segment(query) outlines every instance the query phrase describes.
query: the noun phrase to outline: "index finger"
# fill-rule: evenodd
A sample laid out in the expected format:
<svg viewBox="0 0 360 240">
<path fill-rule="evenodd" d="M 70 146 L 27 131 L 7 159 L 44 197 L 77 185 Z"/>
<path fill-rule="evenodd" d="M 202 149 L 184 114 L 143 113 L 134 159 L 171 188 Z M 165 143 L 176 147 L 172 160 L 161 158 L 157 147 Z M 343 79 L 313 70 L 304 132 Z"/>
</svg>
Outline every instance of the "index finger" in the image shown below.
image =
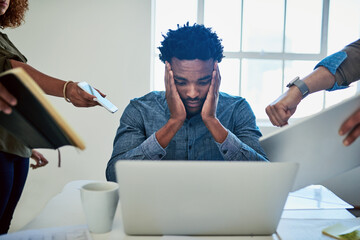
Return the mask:
<svg viewBox="0 0 360 240">
<path fill-rule="evenodd" d="M 347 133 L 353 128 L 357 125 L 360 124 L 360 109 L 359 109 L 353 113 L 341 126 L 339 130 L 339 135 L 343 135 Z"/>
<path fill-rule="evenodd" d="M 174 88 L 175 82 L 174 84 L 173 74 L 172 72 L 170 63 L 166 61 L 165 64 L 165 88 L 168 93 L 170 93 Z"/>
<path fill-rule="evenodd" d="M 4 100 L 5 102 L 11 106 L 15 106 L 17 104 L 17 100 L 13 95 L 9 93 L 7 89 L 0 83 L 0 98 Z"/>
<path fill-rule="evenodd" d="M 219 71 L 218 61 L 215 61 L 214 67 L 215 73 L 215 87 L 216 91 L 218 91 L 220 86 L 221 80 L 220 69 Z"/>
<path fill-rule="evenodd" d="M 78 86 L 76 84 L 76 92 L 80 97 L 89 101 L 95 101 L 92 99 L 96 98 L 96 96 L 89 93 L 82 89 Z"/>
<path fill-rule="evenodd" d="M 165 65 L 165 74 L 164 79 L 165 89 L 167 93 L 169 90 L 168 82 L 169 74 L 168 66 L 168 62 L 166 60 Z"/>
<path fill-rule="evenodd" d="M 96 88 L 94 88 L 101 96 L 105 98 L 106 96 L 107 95 L 101 92 L 101 91 Z"/>
</svg>

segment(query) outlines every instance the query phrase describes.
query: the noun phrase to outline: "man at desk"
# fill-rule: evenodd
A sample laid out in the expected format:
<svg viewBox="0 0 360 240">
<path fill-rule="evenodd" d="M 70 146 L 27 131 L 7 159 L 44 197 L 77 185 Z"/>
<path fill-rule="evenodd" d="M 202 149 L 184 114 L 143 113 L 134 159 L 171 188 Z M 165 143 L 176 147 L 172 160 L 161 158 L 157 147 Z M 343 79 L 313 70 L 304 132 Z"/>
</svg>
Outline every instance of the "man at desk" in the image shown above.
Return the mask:
<svg viewBox="0 0 360 240">
<path fill-rule="evenodd" d="M 221 78 L 218 64 L 223 58 L 223 47 L 216 33 L 202 25 L 195 24 L 191 26 L 187 24 L 174 30 L 169 30 L 159 48 L 160 52 L 160 60 L 165 63 L 165 92 L 153 91 L 142 97 L 131 100 L 120 120 L 120 124 L 114 142 L 112 156 L 108 163 L 106 174 L 107 180 L 116 181 L 115 170 L 115 163 L 122 159 L 162 160 L 250 160 L 267 161 L 266 156 L 258 141 L 261 134 L 256 124 L 255 117 L 249 105 L 245 99 L 219 92 Z"/>
</svg>

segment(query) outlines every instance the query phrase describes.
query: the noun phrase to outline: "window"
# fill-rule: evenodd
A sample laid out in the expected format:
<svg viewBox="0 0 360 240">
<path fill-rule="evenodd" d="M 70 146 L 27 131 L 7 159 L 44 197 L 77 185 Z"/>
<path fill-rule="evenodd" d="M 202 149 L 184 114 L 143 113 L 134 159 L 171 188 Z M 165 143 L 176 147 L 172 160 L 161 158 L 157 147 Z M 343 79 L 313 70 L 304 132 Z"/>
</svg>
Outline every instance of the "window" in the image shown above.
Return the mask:
<svg viewBox="0 0 360 240">
<path fill-rule="evenodd" d="M 154 32 L 154 76 L 152 84 L 152 90 L 164 90 L 164 66 L 158 58 L 159 52 L 157 48 L 160 44 L 162 37 L 169 29 L 175 29 L 178 24 L 182 25 L 188 22 L 192 24 L 196 22 L 213 28 L 223 40 L 225 58 L 219 65 L 222 78 L 220 90 L 235 95 L 239 95 L 247 99 L 258 119 L 268 120 L 264 108 L 286 90 L 286 84 L 296 76 L 304 77 L 311 72 L 318 61 L 334 52 L 341 50 L 347 44 L 358 39 L 360 35 L 360 16 L 357 11 L 360 7 L 360 1 L 356 0 L 224 0 L 153 0 Z M 329 93 L 324 91 L 309 95 L 299 106 L 293 118 L 306 116 L 317 112 L 355 94 L 357 90 L 357 84 L 353 84 L 348 89 Z"/>
</svg>

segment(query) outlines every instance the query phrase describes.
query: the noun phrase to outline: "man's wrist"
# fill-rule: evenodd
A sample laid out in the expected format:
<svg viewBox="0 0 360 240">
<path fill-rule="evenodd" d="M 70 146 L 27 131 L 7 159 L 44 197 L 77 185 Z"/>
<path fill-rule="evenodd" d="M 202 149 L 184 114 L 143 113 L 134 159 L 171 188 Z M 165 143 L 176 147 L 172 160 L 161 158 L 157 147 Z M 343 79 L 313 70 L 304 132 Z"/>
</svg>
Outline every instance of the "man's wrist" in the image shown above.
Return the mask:
<svg viewBox="0 0 360 240">
<path fill-rule="evenodd" d="M 203 121 L 205 125 L 210 125 L 216 123 L 218 120 L 216 117 L 206 116 L 207 117 L 201 116 Z"/>
<path fill-rule="evenodd" d="M 175 127 L 180 126 L 180 128 L 183 124 L 186 118 L 186 116 L 184 119 L 178 118 L 170 117 L 168 121 L 168 125 L 169 124 L 172 126 L 177 126 Z"/>
<path fill-rule="evenodd" d="M 293 87 L 289 88 L 286 94 L 286 95 L 292 97 L 290 98 L 295 99 L 295 102 L 300 103 L 302 99 L 303 99 L 302 94 L 298 88 L 296 87 Z"/>
<path fill-rule="evenodd" d="M 287 86 L 288 88 L 292 88 L 296 87 L 299 91 L 301 93 L 301 97 L 304 98 L 309 94 L 309 89 L 307 85 L 304 81 L 300 80 L 299 76 L 298 78 L 297 76 L 296 78 L 289 82 Z"/>
<path fill-rule="evenodd" d="M 228 132 L 227 131 L 216 117 L 210 117 L 206 118 L 203 118 L 203 121 L 205 125 L 208 129 L 212 135 L 215 141 L 219 143 L 223 143 L 225 140 L 228 134 Z"/>
<path fill-rule="evenodd" d="M 182 127 L 183 123 L 182 121 L 170 118 L 166 124 L 155 133 L 155 135 L 156 139 L 161 146 L 162 148 L 166 148 L 179 129 Z"/>
</svg>

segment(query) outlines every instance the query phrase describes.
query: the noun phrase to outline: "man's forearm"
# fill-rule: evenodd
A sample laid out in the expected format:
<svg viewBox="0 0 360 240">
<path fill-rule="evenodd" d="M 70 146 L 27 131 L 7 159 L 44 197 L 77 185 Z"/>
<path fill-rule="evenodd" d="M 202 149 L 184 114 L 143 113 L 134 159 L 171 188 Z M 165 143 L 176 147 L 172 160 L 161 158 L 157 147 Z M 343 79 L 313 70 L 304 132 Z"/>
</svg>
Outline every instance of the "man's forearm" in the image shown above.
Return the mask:
<svg viewBox="0 0 360 240">
<path fill-rule="evenodd" d="M 165 148 L 167 147 L 171 140 L 175 135 L 180 128 L 182 127 L 183 123 L 183 122 L 178 120 L 172 119 L 170 118 L 168 122 L 160 129 L 157 131 L 155 135 L 157 140 L 162 147 Z"/>
<path fill-rule="evenodd" d="M 227 130 L 224 127 L 217 118 L 211 118 L 207 119 L 203 119 L 204 123 L 212 135 L 215 141 L 219 143 L 223 143 L 225 140 L 228 134 Z"/>
<path fill-rule="evenodd" d="M 322 90 L 328 89 L 332 87 L 334 85 L 335 81 L 335 77 L 327 68 L 320 66 L 322 67 L 319 67 L 310 74 L 303 79 L 303 80 L 308 87 L 311 94 L 312 93 Z"/>
</svg>

